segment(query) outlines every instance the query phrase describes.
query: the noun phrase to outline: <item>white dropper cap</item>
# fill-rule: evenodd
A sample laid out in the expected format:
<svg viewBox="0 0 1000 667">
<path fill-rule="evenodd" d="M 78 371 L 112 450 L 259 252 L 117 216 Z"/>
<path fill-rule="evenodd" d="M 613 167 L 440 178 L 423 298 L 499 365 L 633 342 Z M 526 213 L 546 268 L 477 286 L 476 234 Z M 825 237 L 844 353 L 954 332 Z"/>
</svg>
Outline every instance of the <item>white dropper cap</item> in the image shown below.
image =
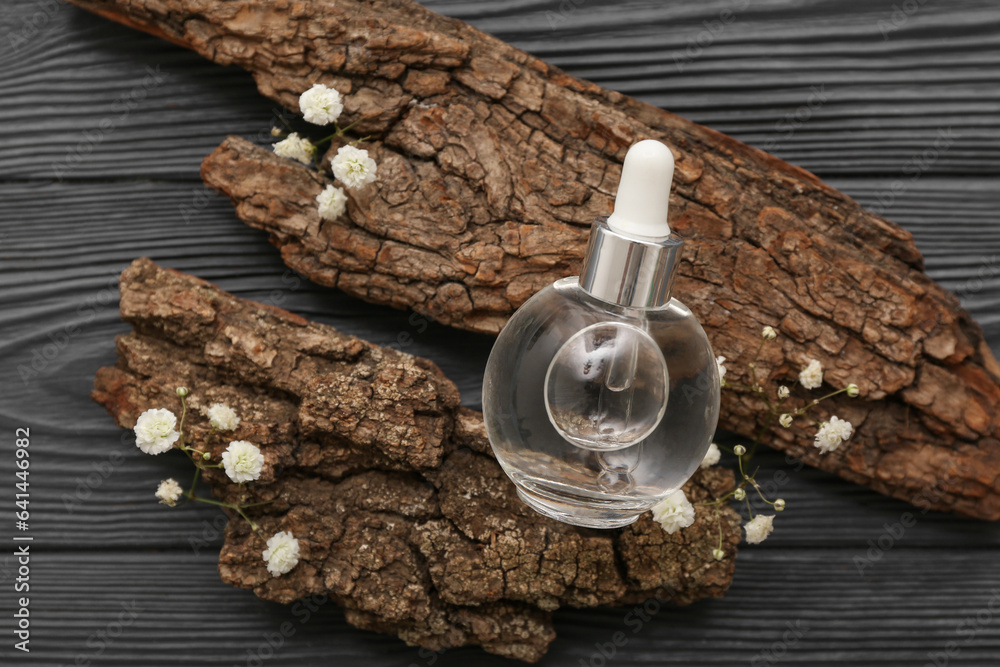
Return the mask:
<svg viewBox="0 0 1000 667">
<path fill-rule="evenodd" d="M 633 145 L 627 152 L 616 197 L 614 211 L 607 221 L 608 226 L 613 230 L 624 235 L 654 238 L 664 238 L 669 236 L 668 212 L 669 198 L 674 168 L 674 158 L 669 148 L 658 140 L 643 140 Z"/>
</svg>

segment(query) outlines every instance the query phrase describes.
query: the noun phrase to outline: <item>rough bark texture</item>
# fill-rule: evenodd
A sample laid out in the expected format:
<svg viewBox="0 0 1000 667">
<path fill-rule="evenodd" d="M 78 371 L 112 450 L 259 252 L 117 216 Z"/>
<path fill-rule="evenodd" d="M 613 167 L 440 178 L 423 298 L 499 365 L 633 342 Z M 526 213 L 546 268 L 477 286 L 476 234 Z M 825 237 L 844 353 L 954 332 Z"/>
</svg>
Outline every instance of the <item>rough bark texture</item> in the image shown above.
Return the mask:
<svg viewBox="0 0 1000 667">
<path fill-rule="evenodd" d="M 563 605 L 579 607 L 633 603 L 654 597 L 680 604 L 725 593 L 731 579 L 740 531 L 738 515 L 727 507 L 721 517 L 727 558 L 718 563 L 710 557 L 719 533 L 713 511 L 699 511 L 695 525 L 669 536 L 648 514 L 617 532 L 580 529 L 544 518 L 523 505 L 491 454 L 480 413 L 460 407 L 457 389 L 430 361 L 370 344 L 276 308 L 238 299 L 210 284 L 138 259 L 121 275 L 121 314 L 135 330 L 118 338 L 119 364 L 99 370 L 93 395 L 123 428 L 131 428 L 142 411 L 158 406 L 178 410 L 177 385 L 191 389 L 186 429 L 190 444 L 210 452 L 215 463 L 231 439 L 246 439 L 258 445 L 267 461 L 260 480 L 241 489 L 216 468 L 204 472 L 216 497 L 227 502 L 270 503 L 248 510 L 265 537 L 258 536 L 238 516 L 229 523 L 219 565 L 223 581 L 284 604 L 307 595 L 328 594 L 345 608 L 348 621 L 359 627 L 397 635 L 406 641 L 436 650 L 475 643 L 491 652 L 532 662 L 541 657 L 554 636 L 549 612 Z M 290 574 L 272 578 L 261 559 L 265 538 L 280 530 L 291 531 L 300 541 L 302 560 Z M 707 500 L 733 487 L 732 473 L 716 468 L 699 472 L 684 489 L 692 501 Z M 218 401 L 234 407 L 243 419 L 234 433 L 209 437 L 210 428 L 201 410 Z"/>
<path fill-rule="evenodd" d="M 205 182 L 231 196 L 241 219 L 269 232 L 289 265 L 314 280 L 375 302 L 415 309 L 449 325 L 496 333 L 514 308 L 552 280 L 576 273 L 592 218 L 610 212 L 624 152 L 636 139 L 659 138 L 672 145 L 677 161 L 671 223 L 687 242 L 676 293 L 703 322 L 717 352 L 730 360 L 730 380 L 746 382 L 746 367 L 763 324 L 776 325 L 782 338 L 765 349 L 757 374 L 791 384 L 798 369 L 814 358 L 823 362 L 829 386 L 860 385 L 861 399 L 839 398 L 821 406 L 819 417 L 835 413 L 856 425 L 856 437 L 834 454 L 822 455 L 810 446 L 812 424 L 768 433 L 765 441 L 821 468 L 915 504 L 991 519 L 1000 518 L 1000 370 L 978 327 L 952 296 L 928 278 L 910 235 L 804 171 L 712 130 L 573 77 L 470 27 L 403 0 L 285 2 L 186 0 L 70 0 L 76 4 L 191 48 L 218 62 L 251 70 L 263 94 L 296 111 L 298 94 L 319 81 L 346 93 L 345 122 L 374 137 L 369 148 L 380 164 L 378 184 L 352 194 L 347 215 L 335 223 L 319 221 L 314 200 L 327 177 L 231 137 L 202 165 Z M 721 426 L 748 436 L 760 425 L 762 404 L 756 396 L 726 391 Z"/>
</svg>

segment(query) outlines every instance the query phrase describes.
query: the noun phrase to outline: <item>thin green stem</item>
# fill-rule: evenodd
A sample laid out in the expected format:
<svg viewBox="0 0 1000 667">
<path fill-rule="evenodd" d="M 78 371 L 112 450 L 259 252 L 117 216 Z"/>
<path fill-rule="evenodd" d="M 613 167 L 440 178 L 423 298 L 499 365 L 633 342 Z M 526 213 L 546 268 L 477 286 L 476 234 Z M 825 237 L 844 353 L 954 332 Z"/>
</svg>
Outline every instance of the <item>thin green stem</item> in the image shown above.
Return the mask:
<svg viewBox="0 0 1000 667">
<path fill-rule="evenodd" d="M 339 132 L 340 136 L 342 136 L 349 131 L 363 119 L 359 118 L 342 129 L 338 127 Z"/>
<path fill-rule="evenodd" d="M 745 482 L 730 490 L 730 491 L 711 502 L 697 503 L 696 502 L 695 506 L 718 506 L 722 504 L 726 499 L 733 495 L 741 488 L 745 487 Z"/>
<path fill-rule="evenodd" d="M 842 389 L 831 392 L 819 398 L 812 401 L 801 408 L 797 409 L 793 414 L 799 415 L 803 414 L 808 410 L 825 400 L 846 392 L 848 388 L 842 388 Z"/>
<path fill-rule="evenodd" d="M 721 518 L 721 509 L 717 507 L 716 511 L 716 515 L 718 531 L 718 543 L 717 548 L 721 549 L 722 547 L 723 534 Z"/>
<path fill-rule="evenodd" d="M 753 391 L 760 392 L 760 388 L 757 381 L 756 374 L 756 362 L 765 342 L 765 339 L 761 338 L 759 345 L 749 365 L 749 368 L 751 375 Z"/>
<path fill-rule="evenodd" d="M 194 497 L 195 489 L 201 473 L 201 469 L 196 466 L 196 469 L 188 495 L 189 499 Z"/>
<path fill-rule="evenodd" d="M 180 396 L 180 399 L 182 407 L 182 412 L 179 425 L 178 430 L 180 434 L 180 444 L 179 446 L 183 447 L 185 438 L 184 431 L 184 425 L 186 417 L 187 411 L 186 401 L 185 396 Z"/>
<path fill-rule="evenodd" d="M 357 124 L 362 119 L 359 119 L 342 128 L 338 125 L 335 125 L 336 129 L 334 133 L 327 136 L 317 141 L 314 145 L 320 145 L 330 141 L 336 138 L 341 138 Z M 361 141 L 366 140 L 371 137 L 364 137 L 366 138 L 356 141 Z"/>
<path fill-rule="evenodd" d="M 773 408 L 769 410 L 767 418 L 762 428 L 758 432 L 752 445 L 748 453 L 748 459 L 752 458 L 764 434 L 769 431 L 776 415 L 776 411 Z"/>
<path fill-rule="evenodd" d="M 254 522 L 246 515 L 241 507 L 235 507 L 236 510 L 243 519 L 247 521 L 251 528 L 254 532 L 259 534 L 260 532 L 255 522 Z"/>
<path fill-rule="evenodd" d="M 233 510 L 237 512 L 250 526 L 253 531 L 259 533 L 259 529 L 255 522 L 247 516 L 243 509 L 245 507 L 249 507 L 253 505 L 237 505 L 223 502 L 212 499 L 190 495 L 189 499 L 196 502 L 200 502 Z"/>
</svg>

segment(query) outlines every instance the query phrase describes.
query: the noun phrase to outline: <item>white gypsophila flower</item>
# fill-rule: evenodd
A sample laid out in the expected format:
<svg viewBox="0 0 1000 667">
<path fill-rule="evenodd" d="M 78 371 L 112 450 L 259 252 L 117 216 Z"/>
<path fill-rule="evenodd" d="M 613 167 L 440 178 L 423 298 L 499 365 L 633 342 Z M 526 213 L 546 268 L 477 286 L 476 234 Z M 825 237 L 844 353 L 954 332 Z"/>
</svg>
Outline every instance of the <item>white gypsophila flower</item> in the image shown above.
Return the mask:
<svg viewBox="0 0 1000 667">
<path fill-rule="evenodd" d="M 759 544 L 769 536 L 773 530 L 773 525 L 774 515 L 758 515 L 744 525 L 747 543 L 752 544 Z"/>
<path fill-rule="evenodd" d="M 300 554 L 299 542 L 290 532 L 280 531 L 267 540 L 267 548 L 262 553 L 263 558 L 270 573 L 275 576 L 280 576 L 290 571 L 297 565 Z"/>
<path fill-rule="evenodd" d="M 155 494 L 161 503 L 171 507 L 175 506 L 177 502 L 183 493 L 182 489 L 178 482 L 173 477 L 160 482 Z"/>
<path fill-rule="evenodd" d="M 211 426 L 220 431 L 230 431 L 236 429 L 241 420 L 234 410 L 226 404 L 216 403 L 204 411 L 209 419 Z"/>
<path fill-rule="evenodd" d="M 359 149 L 354 146 L 346 145 L 339 148 L 337 154 L 332 160 L 331 164 L 333 175 L 347 187 L 352 189 L 361 187 L 375 181 L 377 173 L 377 165 L 374 159 L 370 158 L 367 150 Z"/>
<path fill-rule="evenodd" d="M 259 478 L 263 466 L 264 460 L 258 447 L 247 441 L 232 441 L 222 455 L 222 459 L 225 471 L 231 480 L 238 483 L 253 481 Z"/>
<path fill-rule="evenodd" d="M 700 468 L 708 468 L 716 464 L 720 461 L 721 455 L 720 449 L 716 443 L 711 443 L 709 448 L 700 465 Z"/>
<path fill-rule="evenodd" d="M 668 534 L 672 534 L 681 529 L 692 525 L 695 518 L 695 510 L 682 490 L 678 490 L 665 497 L 652 507 L 653 518 L 659 523 Z"/>
<path fill-rule="evenodd" d="M 142 413 L 138 419 L 134 429 L 136 437 L 136 444 L 145 454 L 158 455 L 171 449 L 176 441 L 180 438 L 180 434 L 176 431 L 176 417 L 169 409 L 149 409 Z"/>
<path fill-rule="evenodd" d="M 337 121 L 343 110 L 343 105 L 340 93 L 336 89 L 317 83 L 300 95 L 299 102 L 300 109 L 306 121 L 318 125 L 328 125 Z"/>
<path fill-rule="evenodd" d="M 331 221 L 336 219 L 342 215 L 346 210 L 347 196 L 341 188 L 331 185 L 327 185 L 321 193 L 316 198 L 318 205 L 318 213 L 322 219 Z"/>
<path fill-rule="evenodd" d="M 769 326 L 765 326 L 762 331 L 762 338 L 765 340 L 774 340 L 777 336 L 777 332 L 773 327 Z"/>
<path fill-rule="evenodd" d="M 723 356 L 719 356 L 715 359 L 717 364 L 720 382 L 724 382 L 727 370 L 724 364 L 727 359 Z"/>
<path fill-rule="evenodd" d="M 828 422 L 824 422 L 820 427 L 814 439 L 814 446 L 823 453 L 828 453 L 834 451 L 840 447 L 843 442 L 850 438 L 853 433 L 853 427 L 851 423 L 845 420 L 842 420 L 833 415 Z"/>
<path fill-rule="evenodd" d="M 307 138 L 300 137 L 297 133 L 293 132 L 277 143 L 272 144 L 274 152 L 277 156 L 284 158 L 293 159 L 307 165 L 311 164 L 313 160 L 316 148 Z"/>
<path fill-rule="evenodd" d="M 785 413 L 780 415 L 779 420 L 779 424 L 783 427 L 787 428 L 791 426 L 793 419 L 792 415 Z"/>
<path fill-rule="evenodd" d="M 787 398 L 790 394 L 790 389 L 786 386 L 783 385 L 778 387 L 777 393 L 777 397 L 782 400 Z"/>
<path fill-rule="evenodd" d="M 817 359 L 812 359 L 806 367 L 799 373 L 799 380 L 803 387 L 807 389 L 815 389 L 821 386 L 823 381 L 823 371 L 821 363 Z"/>
</svg>

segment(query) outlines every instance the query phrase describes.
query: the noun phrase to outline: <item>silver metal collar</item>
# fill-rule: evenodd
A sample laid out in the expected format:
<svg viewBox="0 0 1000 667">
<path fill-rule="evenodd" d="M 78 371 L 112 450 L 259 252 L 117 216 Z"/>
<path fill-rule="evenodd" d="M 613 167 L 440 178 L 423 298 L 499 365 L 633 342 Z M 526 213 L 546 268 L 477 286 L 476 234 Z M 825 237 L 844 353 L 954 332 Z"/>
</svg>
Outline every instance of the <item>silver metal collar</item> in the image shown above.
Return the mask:
<svg viewBox="0 0 1000 667">
<path fill-rule="evenodd" d="M 674 233 L 661 240 L 625 236 L 608 227 L 606 216 L 596 220 L 592 228 L 587 251 L 580 274 L 580 286 L 594 297 L 624 306 L 638 308 L 653 308 L 665 305 L 671 299 L 671 290 L 679 263 L 683 240 Z"/>
</svg>

